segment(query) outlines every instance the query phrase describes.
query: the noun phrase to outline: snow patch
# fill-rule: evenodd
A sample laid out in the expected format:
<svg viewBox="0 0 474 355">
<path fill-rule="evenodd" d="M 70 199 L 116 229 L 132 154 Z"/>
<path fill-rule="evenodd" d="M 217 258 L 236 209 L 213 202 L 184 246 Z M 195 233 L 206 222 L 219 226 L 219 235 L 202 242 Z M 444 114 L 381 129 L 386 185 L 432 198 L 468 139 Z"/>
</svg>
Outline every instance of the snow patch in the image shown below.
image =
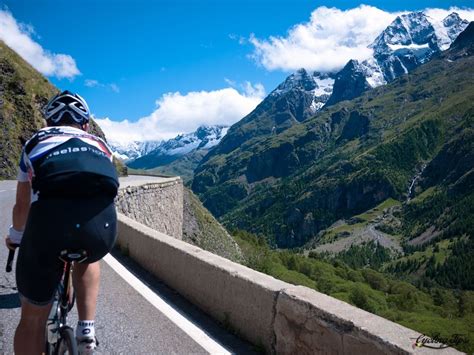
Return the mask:
<svg viewBox="0 0 474 355">
<path fill-rule="evenodd" d="M 376 60 L 373 57 L 366 60 L 362 63 L 361 68 L 366 76 L 366 80 L 371 87 L 374 88 L 383 85 L 387 83 L 384 77 L 382 70 Z"/>
<path fill-rule="evenodd" d="M 335 80 L 329 76 L 321 78 L 317 76 L 314 77 L 314 78 L 317 85 L 318 86 L 313 92 L 315 96 L 329 95 L 332 93 L 333 89 L 334 82 Z"/>
</svg>

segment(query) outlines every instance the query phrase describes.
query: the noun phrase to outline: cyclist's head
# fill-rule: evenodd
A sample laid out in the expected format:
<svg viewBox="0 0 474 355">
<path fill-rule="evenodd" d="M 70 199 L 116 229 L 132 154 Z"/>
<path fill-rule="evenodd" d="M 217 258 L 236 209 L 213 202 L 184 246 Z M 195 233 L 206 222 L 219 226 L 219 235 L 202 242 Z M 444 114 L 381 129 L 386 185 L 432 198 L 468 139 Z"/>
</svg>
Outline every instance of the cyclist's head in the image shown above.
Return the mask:
<svg viewBox="0 0 474 355">
<path fill-rule="evenodd" d="M 44 111 L 44 115 L 47 122 L 48 126 L 69 125 L 78 125 L 83 128 L 89 121 L 90 117 L 90 110 L 85 100 L 79 95 L 66 90 L 55 96 L 48 102 Z"/>
</svg>

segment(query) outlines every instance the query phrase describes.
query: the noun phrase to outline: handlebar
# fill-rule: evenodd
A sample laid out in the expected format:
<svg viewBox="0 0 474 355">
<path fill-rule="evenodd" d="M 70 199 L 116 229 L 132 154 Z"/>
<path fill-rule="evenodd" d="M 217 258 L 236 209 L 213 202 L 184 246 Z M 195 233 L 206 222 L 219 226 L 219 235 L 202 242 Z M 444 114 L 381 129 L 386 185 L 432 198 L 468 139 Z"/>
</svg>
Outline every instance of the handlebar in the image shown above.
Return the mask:
<svg viewBox="0 0 474 355">
<path fill-rule="evenodd" d="M 11 245 L 15 247 L 15 249 L 11 250 L 10 248 L 8 258 L 7 260 L 6 271 L 8 273 L 12 271 L 12 267 L 14 256 L 16 249 L 19 245 L 20 244 L 15 244 Z"/>
</svg>

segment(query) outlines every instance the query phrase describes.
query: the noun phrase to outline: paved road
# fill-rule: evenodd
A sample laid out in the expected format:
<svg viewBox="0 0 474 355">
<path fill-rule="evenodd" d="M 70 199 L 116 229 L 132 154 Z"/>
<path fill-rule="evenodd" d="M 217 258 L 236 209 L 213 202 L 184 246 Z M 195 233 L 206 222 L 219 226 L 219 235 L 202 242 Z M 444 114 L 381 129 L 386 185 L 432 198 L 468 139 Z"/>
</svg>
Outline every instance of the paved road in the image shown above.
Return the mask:
<svg viewBox="0 0 474 355">
<path fill-rule="evenodd" d="M 123 188 L 129 186 L 135 186 L 140 185 L 146 183 L 161 183 L 165 182 L 176 181 L 178 177 L 162 177 L 148 176 L 132 175 L 128 175 L 130 176 L 120 178 L 120 184 L 121 188 Z"/>
<path fill-rule="evenodd" d="M 379 244 L 385 248 L 389 248 L 398 252 L 402 252 L 402 249 L 398 241 L 393 237 L 380 231 L 376 230 L 374 224 L 369 224 L 369 225 L 353 232 L 350 236 L 342 238 L 330 243 L 322 244 L 314 248 L 317 252 L 322 252 L 339 253 L 349 249 L 353 245 L 359 245 L 363 243 L 373 241 Z"/>
<path fill-rule="evenodd" d="M 160 297 L 177 310 L 183 316 L 203 330 L 205 335 L 203 342 L 201 333 L 199 345 L 190 335 L 189 331 L 185 332 L 166 316 L 145 299 L 104 261 L 101 262 L 102 270 L 101 288 L 98 303 L 98 313 L 96 319 L 96 331 L 100 341 L 101 352 L 119 354 L 193 354 L 220 353 L 225 351 L 208 350 L 217 348 L 205 345 L 209 338 L 209 344 L 217 344 L 230 352 L 242 354 L 253 353 L 252 347 L 221 328 L 216 323 L 163 284 L 138 267 L 130 260 L 124 258 L 114 251 L 113 256 L 124 266 L 155 292 Z M 9 274 L 4 272 L 8 252 L 1 242 L 0 251 L 0 354 L 13 354 L 12 342 L 14 331 L 19 318 L 19 300 L 13 272 Z M 3 238 L 11 221 L 11 209 L 14 203 L 16 182 L 10 181 L 0 181 L 0 234 Z M 76 323 L 76 315 L 72 314 L 70 325 Z"/>
</svg>

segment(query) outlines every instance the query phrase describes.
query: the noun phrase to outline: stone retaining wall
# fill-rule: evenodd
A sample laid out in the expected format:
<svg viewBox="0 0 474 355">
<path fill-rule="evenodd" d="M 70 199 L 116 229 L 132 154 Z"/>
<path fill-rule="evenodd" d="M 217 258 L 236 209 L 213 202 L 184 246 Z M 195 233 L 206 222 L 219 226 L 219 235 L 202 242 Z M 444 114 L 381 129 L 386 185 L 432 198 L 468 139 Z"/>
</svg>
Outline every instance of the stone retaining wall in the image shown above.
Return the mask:
<svg viewBox="0 0 474 355">
<path fill-rule="evenodd" d="M 134 186 L 127 186 L 120 189 L 116 201 L 117 211 L 145 225 L 158 231 L 178 239 L 182 239 L 183 223 L 183 186 L 181 178 L 176 178 L 171 181 L 146 183 L 142 185 Z"/>
<path fill-rule="evenodd" d="M 119 226 L 118 245 L 125 250 L 139 264 L 204 311 L 253 344 L 264 347 L 268 353 L 289 354 L 434 354 L 458 354 L 455 349 L 432 350 L 413 346 L 420 333 L 407 328 L 338 300 L 305 287 L 292 285 L 248 268 L 156 231 L 125 216 L 119 214 Z"/>
</svg>

